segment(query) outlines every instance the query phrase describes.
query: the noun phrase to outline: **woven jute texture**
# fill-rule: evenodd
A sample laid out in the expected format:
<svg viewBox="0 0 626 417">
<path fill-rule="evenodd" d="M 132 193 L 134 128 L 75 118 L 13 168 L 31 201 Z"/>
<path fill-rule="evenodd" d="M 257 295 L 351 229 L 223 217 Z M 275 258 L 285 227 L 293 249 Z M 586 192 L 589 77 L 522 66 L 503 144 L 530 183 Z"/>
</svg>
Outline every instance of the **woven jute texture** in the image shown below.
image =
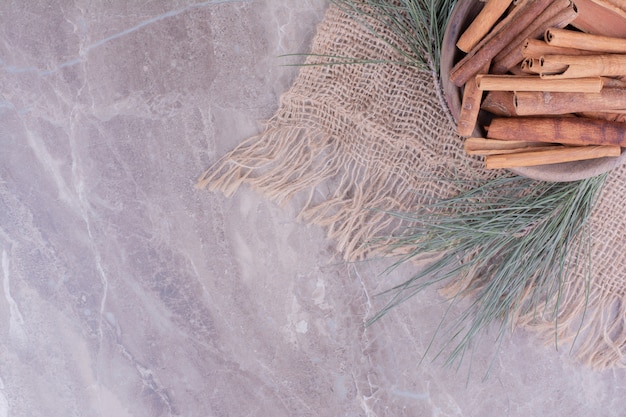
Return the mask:
<svg viewBox="0 0 626 417">
<path fill-rule="evenodd" d="M 291 201 L 299 206 L 301 220 L 322 226 L 346 260 L 355 260 L 386 252 L 385 237 L 401 232 L 404 224 L 390 212 L 408 212 L 428 200 L 448 197 L 460 192 L 455 182 L 442 179 L 453 178 L 479 182 L 503 173 L 484 170 L 480 160 L 466 156 L 452 120 L 442 99 L 438 82 L 432 73 L 407 66 L 373 61 L 399 62 L 404 59 L 391 45 L 403 45 L 383 24 L 373 21 L 364 26 L 335 6 L 331 6 L 319 26 L 306 64 L 301 69 L 292 87 L 282 96 L 279 108 L 260 135 L 250 138 L 218 161 L 201 176 L 197 186 L 231 195 L 243 184 L 279 203 Z M 620 209 L 626 186 L 626 170 L 620 168 L 611 174 L 592 220 L 592 254 L 595 274 L 591 283 L 574 272 L 565 284 L 560 304 L 559 326 L 555 328 L 554 317 L 520 317 L 519 322 L 538 333 L 542 339 L 554 343 L 556 330 L 560 341 L 567 343 L 578 337 L 574 351 L 581 360 L 599 368 L 626 365 L 626 328 L 625 239 L 626 223 Z M 348 58 L 372 63 L 347 64 Z"/>
</svg>

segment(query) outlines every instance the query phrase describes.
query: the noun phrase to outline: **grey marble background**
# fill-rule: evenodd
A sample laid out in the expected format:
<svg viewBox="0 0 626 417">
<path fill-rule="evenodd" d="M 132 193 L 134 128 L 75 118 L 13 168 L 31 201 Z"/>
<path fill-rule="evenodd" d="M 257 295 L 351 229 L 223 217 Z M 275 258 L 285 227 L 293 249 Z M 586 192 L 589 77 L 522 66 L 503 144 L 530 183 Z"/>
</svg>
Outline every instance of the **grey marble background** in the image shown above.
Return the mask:
<svg viewBox="0 0 626 417">
<path fill-rule="evenodd" d="M 0 417 L 58 416 L 626 416 L 626 373 L 622 370 L 595 373 L 573 362 L 566 353 L 538 345 L 531 335 L 518 330 L 498 348 L 488 336 L 477 344 L 471 370 L 465 361 L 460 370 L 444 368 L 441 360 L 420 360 L 446 307 L 433 290 L 423 293 L 366 330 L 362 324 L 381 304 L 373 295 L 411 273 L 408 267 L 382 275 L 383 262 L 342 263 L 319 228 L 296 223 L 294 207 L 277 207 L 252 191 L 242 190 L 231 199 L 192 188 L 197 177 L 210 163 L 261 128 L 258 121 L 270 117 L 298 69 L 284 66 L 279 54 L 305 52 L 328 3 L 322 0 L 191 1 L 7 0 L 0 7 Z M 489 378 L 481 380 L 493 357 Z"/>
</svg>

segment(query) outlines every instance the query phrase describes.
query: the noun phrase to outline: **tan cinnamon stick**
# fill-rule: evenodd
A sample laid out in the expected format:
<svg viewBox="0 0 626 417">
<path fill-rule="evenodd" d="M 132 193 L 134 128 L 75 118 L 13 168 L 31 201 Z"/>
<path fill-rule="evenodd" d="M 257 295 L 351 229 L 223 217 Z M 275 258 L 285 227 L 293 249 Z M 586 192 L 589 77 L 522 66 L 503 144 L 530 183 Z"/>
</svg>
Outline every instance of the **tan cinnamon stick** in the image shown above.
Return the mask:
<svg viewBox="0 0 626 417">
<path fill-rule="evenodd" d="M 626 146 L 626 124 L 602 120 L 572 117 L 512 117 L 508 118 L 494 118 L 486 130 L 488 138 L 507 140 L 521 140 L 568 144 L 580 146 L 585 145 L 609 145 Z"/>
<path fill-rule="evenodd" d="M 626 8 L 622 7 L 614 7 L 613 0 L 576 0 L 576 5 L 579 11 L 577 18 L 573 21 L 571 25 L 584 32 L 607 36 L 622 38 L 626 38 Z"/>
<path fill-rule="evenodd" d="M 516 92 L 514 99 L 516 114 L 520 116 L 535 115 L 556 115 L 589 111 L 613 111 L 617 109 L 626 109 L 626 89 L 614 88 L 604 88 L 598 93 L 571 93 L 549 92 Z"/>
<path fill-rule="evenodd" d="M 538 59 L 545 55 L 592 55 L 597 53 L 593 51 L 589 51 L 581 49 L 561 47 L 547 44 L 543 39 L 527 39 L 522 46 L 521 50 L 523 58 L 533 58 Z"/>
<path fill-rule="evenodd" d="M 545 42 L 551 45 L 562 47 L 573 48 L 605 53 L 626 53 L 626 39 L 597 35 L 564 29 L 550 28 L 545 31 L 544 37 Z"/>
<path fill-rule="evenodd" d="M 544 79 L 539 77 L 529 76 L 501 75 L 476 75 L 476 82 L 478 89 L 490 91 L 538 91 L 583 92 L 599 92 L 602 88 L 602 79 L 598 77 L 580 78 L 575 80 L 561 79 Z"/>
<path fill-rule="evenodd" d="M 549 71 L 540 73 L 540 78 L 553 80 L 562 79 L 577 79 L 586 77 L 617 76 L 626 74 L 626 55 L 609 54 L 603 55 L 576 56 L 554 55 L 547 55 L 541 58 L 542 66 L 545 65 L 552 69 L 560 67 L 565 69 L 560 72 Z"/>
<path fill-rule="evenodd" d="M 557 55 L 546 55 L 550 58 L 547 61 L 543 55 L 539 60 L 539 67 L 534 68 L 539 70 L 538 74 L 546 76 L 547 75 L 561 74 L 569 68 L 569 64 L 564 62 L 560 59 L 551 58 Z"/>
<path fill-rule="evenodd" d="M 500 18 L 511 4 L 512 0 L 488 0 L 483 8 L 469 26 L 463 33 L 456 44 L 459 49 L 464 52 L 468 52 L 478 44 Z"/>
<path fill-rule="evenodd" d="M 533 74 L 538 75 L 543 73 L 546 74 L 556 74 L 561 73 L 567 69 L 567 65 L 560 62 L 547 62 L 546 63 L 542 56 L 541 58 L 525 58 L 522 64 L 523 67 L 528 74 Z"/>
<path fill-rule="evenodd" d="M 479 114 L 483 91 L 479 90 L 476 82 L 468 82 L 465 86 L 463 94 L 461 109 L 457 125 L 457 131 L 460 136 L 470 136 L 474 132 Z M 490 63 L 488 63 L 479 71 L 482 73 L 487 73 L 489 69 Z"/>
<path fill-rule="evenodd" d="M 616 157 L 620 156 L 621 150 L 619 146 L 596 146 L 566 147 L 562 147 L 520 153 L 486 156 L 485 161 L 485 165 L 487 169 L 495 169 L 523 167 L 569 162 L 593 159 L 605 157 Z"/>
<path fill-rule="evenodd" d="M 527 74 L 533 74 L 537 75 L 541 72 L 541 68 L 540 59 L 536 58 L 525 58 L 521 64 L 521 70 Z"/>
<path fill-rule="evenodd" d="M 482 109 L 495 115 L 508 117 L 517 115 L 514 100 L 514 93 L 510 91 L 490 91 L 485 97 L 481 106 Z"/>
<path fill-rule="evenodd" d="M 509 10 L 501 20 L 491 29 L 487 35 L 483 37 L 481 41 L 471 49 L 468 53 L 468 55 L 472 55 L 493 39 L 497 34 L 508 26 L 512 20 L 513 20 L 523 12 L 525 7 L 533 0 L 513 0 L 512 5 Z"/>
<path fill-rule="evenodd" d="M 546 28 L 563 28 L 573 21 L 577 15 L 577 10 L 571 0 L 554 0 L 536 19 L 523 30 L 504 48 L 493 59 L 492 73 L 497 74 L 504 74 L 513 66 L 523 60 L 521 48 L 527 38 L 538 38 L 544 35 Z"/>
<path fill-rule="evenodd" d="M 489 42 L 493 40 L 494 37 L 504 29 L 521 13 L 522 13 L 529 2 L 534 0 L 513 0 L 513 3 L 510 9 L 506 14 L 503 19 L 501 19 L 481 41 L 469 51 L 467 55 L 464 59 L 469 59 L 469 56 L 472 56 Z"/>
<path fill-rule="evenodd" d="M 475 52 L 473 51 L 455 65 L 451 70 L 450 79 L 453 84 L 460 87 L 477 74 L 479 70 L 515 38 L 517 34 L 531 23 L 547 6 L 552 0 L 527 0 L 513 9 L 513 11 L 502 20 L 503 24 L 494 29 L 494 35 L 489 37 L 483 44 L 482 42 L 477 45 Z"/>
<path fill-rule="evenodd" d="M 474 137 L 470 137 L 465 140 L 464 147 L 467 154 L 472 155 L 490 155 L 514 153 L 540 149 L 546 149 L 552 145 L 539 142 L 517 141 L 507 141 Z"/>
<path fill-rule="evenodd" d="M 525 74 L 531 74 L 538 75 L 540 71 L 536 71 L 535 68 L 539 68 L 540 67 L 539 60 L 535 58 L 526 58 L 521 62 L 520 67 L 521 71 Z"/>
</svg>

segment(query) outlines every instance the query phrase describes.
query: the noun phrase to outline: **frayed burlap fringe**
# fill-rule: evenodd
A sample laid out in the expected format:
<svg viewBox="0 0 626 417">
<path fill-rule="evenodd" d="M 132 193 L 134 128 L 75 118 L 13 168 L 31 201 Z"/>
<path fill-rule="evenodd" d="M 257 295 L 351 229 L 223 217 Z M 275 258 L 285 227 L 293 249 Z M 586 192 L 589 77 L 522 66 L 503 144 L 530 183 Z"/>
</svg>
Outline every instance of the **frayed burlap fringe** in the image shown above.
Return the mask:
<svg viewBox="0 0 626 417">
<path fill-rule="evenodd" d="M 591 265 L 590 270 L 581 264 L 568 276 L 558 300 L 558 315 L 550 314 L 528 314 L 519 318 L 519 324 L 537 333 L 544 341 L 572 351 L 579 360 L 595 369 L 604 369 L 612 367 L 626 367 L 626 219 L 622 211 L 623 201 L 626 195 L 626 168 L 623 166 L 611 172 L 590 220 L 591 243 L 589 261 Z M 546 305 L 545 311 L 552 312 L 557 300 L 552 298 Z"/>
<path fill-rule="evenodd" d="M 410 212 L 424 201 L 448 197 L 458 192 L 454 182 L 440 180 L 450 178 L 479 182 L 496 174 L 484 170 L 480 162 L 465 155 L 441 99 L 437 81 L 432 74 L 408 66 L 380 63 L 347 65 L 338 63 L 339 57 L 396 62 L 404 59 L 384 39 L 401 44 L 380 22 L 370 22 L 379 37 L 332 5 L 319 27 L 307 63 L 320 65 L 303 66 L 293 86 L 282 96 L 279 109 L 259 136 L 251 138 L 226 155 L 202 175 L 197 185 L 232 195 L 242 184 L 257 190 L 278 203 L 294 201 L 299 205 L 301 220 L 322 226 L 346 260 L 355 260 L 386 252 L 384 237 L 402 230 L 404 223 L 390 212 Z M 534 331 L 547 343 L 570 346 L 578 359 L 596 368 L 626 367 L 626 283 L 624 258 L 626 254 L 626 217 L 620 212 L 622 196 L 626 196 L 626 170 L 619 169 L 612 173 L 591 219 L 593 274 L 589 280 L 582 265 L 569 275 L 559 299 L 559 317 L 537 313 L 518 316 L 518 323 Z M 547 300 L 544 311 L 549 312 L 557 300 Z"/>
<path fill-rule="evenodd" d="M 282 96 L 279 110 L 267 124 L 262 134 L 243 143 L 206 172 L 199 181 L 199 186 L 231 194 L 243 183 L 281 204 L 297 196 L 301 204 L 300 219 L 325 227 L 329 238 L 336 242 L 338 250 L 347 260 L 363 259 L 385 248 L 383 238 L 402 228 L 402 222 L 388 212 L 407 212 L 425 199 L 453 194 L 454 186 L 436 180 L 451 177 L 455 171 L 463 170 L 465 178 L 478 172 L 479 161 L 464 158 L 460 138 L 455 134 L 449 113 L 445 111 L 432 74 L 408 66 L 389 63 L 344 64 L 348 58 L 366 61 L 374 57 L 377 61 L 398 62 L 406 59 L 389 44 L 399 44 L 400 40 L 379 23 L 372 21 L 381 36 L 375 36 L 338 8 L 332 6 L 318 29 L 310 55 L 290 90 Z"/>
</svg>

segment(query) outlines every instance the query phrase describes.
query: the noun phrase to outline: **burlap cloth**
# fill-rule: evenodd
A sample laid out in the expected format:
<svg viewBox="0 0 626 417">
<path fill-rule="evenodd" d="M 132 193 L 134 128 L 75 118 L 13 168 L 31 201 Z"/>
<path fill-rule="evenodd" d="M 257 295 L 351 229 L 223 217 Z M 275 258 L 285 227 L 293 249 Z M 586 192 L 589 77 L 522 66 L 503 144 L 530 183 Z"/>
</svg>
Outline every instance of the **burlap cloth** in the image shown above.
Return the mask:
<svg viewBox="0 0 626 417">
<path fill-rule="evenodd" d="M 368 29 L 335 6 L 330 6 L 318 29 L 306 64 L 330 63 L 334 65 L 303 65 L 292 87 L 282 96 L 279 109 L 260 135 L 249 139 L 218 161 L 202 175 L 197 185 L 231 195 L 244 183 L 280 204 L 293 199 L 301 208 L 300 219 L 323 227 L 346 260 L 362 259 L 386 251 L 384 238 L 402 230 L 403 223 L 389 212 L 409 212 L 426 199 L 447 197 L 458 192 L 454 182 L 441 179 L 452 178 L 480 181 L 504 172 L 484 171 L 481 161 L 466 156 L 433 74 L 403 65 L 384 63 L 341 64 L 348 59 L 402 61 L 402 57 L 384 39 L 401 44 L 381 23 L 371 21 Z M 576 342 L 572 351 L 580 360 L 596 368 L 626 367 L 626 297 L 626 241 L 624 237 L 626 223 L 621 204 L 626 190 L 626 169 L 620 167 L 611 173 L 591 220 L 593 273 L 591 284 L 577 271 L 564 284 L 557 329 L 553 317 L 519 317 L 519 324 L 537 332 L 539 339 L 554 344 L 556 330 L 560 344 Z"/>
</svg>

